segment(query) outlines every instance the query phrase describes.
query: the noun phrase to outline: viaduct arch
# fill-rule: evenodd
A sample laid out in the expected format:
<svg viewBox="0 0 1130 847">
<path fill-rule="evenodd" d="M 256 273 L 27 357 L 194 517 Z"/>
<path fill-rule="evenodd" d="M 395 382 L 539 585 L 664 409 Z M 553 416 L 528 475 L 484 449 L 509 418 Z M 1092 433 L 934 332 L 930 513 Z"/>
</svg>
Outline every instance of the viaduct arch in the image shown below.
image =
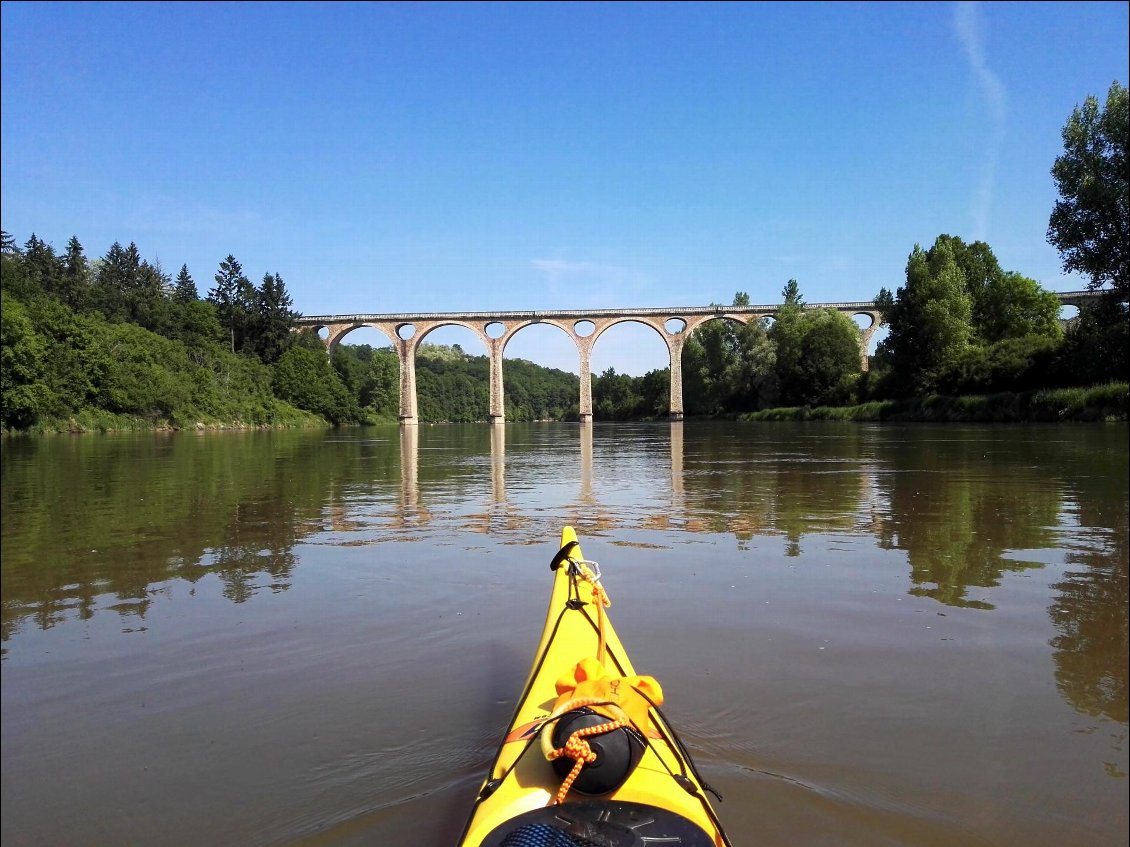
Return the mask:
<svg viewBox="0 0 1130 847">
<path fill-rule="evenodd" d="M 294 329 L 325 330 L 329 354 L 351 331 L 364 327 L 375 328 L 388 338 L 399 359 L 399 420 L 404 425 L 418 424 L 415 370 L 416 353 L 425 336 L 443 326 L 465 327 L 481 340 L 490 358 L 489 415 L 490 423 L 504 423 L 503 355 L 506 345 L 520 330 L 534 324 L 547 324 L 561 329 L 574 343 L 578 352 L 580 380 L 579 415 L 582 422 L 592 420 L 591 357 L 594 345 L 604 332 L 619 323 L 636 322 L 654 329 L 667 346 L 670 365 L 669 417 L 676 420 L 683 418 L 681 358 L 683 346 L 696 329 L 709 320 L 725 319 L 744 324 L 776 316 L 782 307 L 778 305 L 537 311 L 365 314 L 302 316 L 295 323 Z M 833 309 L 851 316 L 867 316 L 872 323 L 861 330 L 860 351 L 862 369 L 868 369 L 867 352 L 871 339 L 883 324 L 882 315 L 871 301 L 805 304 L 806 309 Z M 1078 306 L 1099 293 L 1080 291 L 1057 294 L 1062 304 Z M 592 324 L 591 332 L 580 332 L 578 326 Z"/>
</svg>

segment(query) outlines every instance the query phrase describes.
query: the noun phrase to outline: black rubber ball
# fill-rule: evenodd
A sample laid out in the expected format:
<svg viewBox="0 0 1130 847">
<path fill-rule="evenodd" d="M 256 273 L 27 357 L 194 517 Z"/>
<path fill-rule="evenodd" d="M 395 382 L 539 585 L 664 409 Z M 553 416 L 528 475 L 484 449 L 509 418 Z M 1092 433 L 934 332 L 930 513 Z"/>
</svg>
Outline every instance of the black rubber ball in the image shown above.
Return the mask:
<svg viewBox="0 0 1130 847">
<path fill-rule="evenodd" d="M 585 740 L 598 758 L 590 764 L 585 764 L 572 786 L 573 790 L 583 794 L 598 795 L 609 793 L 622 786 L 643 755 L 644 742 L 637 731 L 627 727 L 621 727 L 610 731 L 587 736 Z M 552 737 L 555 748 L 563 748 L 572 734 L 577 730 L 608 723 L 610 718 L 587 709 L 568 711 L 557 720 Z M 563 756 L 553 761 L 554 769 L 561 779 L 567 777 L 576 762 L 570 756 Z"/>
</svg>

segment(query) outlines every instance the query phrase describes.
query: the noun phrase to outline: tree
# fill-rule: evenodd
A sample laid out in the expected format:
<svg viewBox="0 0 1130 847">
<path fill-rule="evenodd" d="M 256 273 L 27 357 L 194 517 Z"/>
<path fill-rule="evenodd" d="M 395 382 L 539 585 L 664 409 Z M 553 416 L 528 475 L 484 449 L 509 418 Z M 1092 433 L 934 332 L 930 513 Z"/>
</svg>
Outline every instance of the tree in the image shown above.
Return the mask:
<svg viewBox="0 0 1130 847">
<path fill-rule="evenodd" d="M 782 291 L 783 303 L 786 306 L 803 306 L 803 300 L 800 294 L 797 280 L 795 278 L 789 280 Z"/>
<path fill-rule="evenodd" d="M 1079 315 L 1066 334 L 1063 347 L 1062 383 L 1078 385 L 1091 385 L 1109 381 L 1130 381 L 1130 323 L 1127 319 L 1125 305 L 1116 301 L 1113 297 L 1104 297 L 1095 302 L 1082 305 Z"/>
<path fill-rule="evenodd" d="M 173 330 L 172 305 L 168 295 L 172 288 L 172 278 L 163 270 L 158 259 L 153 263 L 141 260 L 134 279 L 134 288 L 127 296 L 127 308 L 130 322 L 162 335 L 169 336 Z"/>
<path fill-rule="evenodd" d="M 197 301 L 199 297 L 197 288 L 193 279 L 189 273 L 186 264 L 182 264 L 182 267 L 175 280 L 172 298 L 175 303 L 183 305 Z"/>
<path fill-rule="evenodd" d="M 93 300 L 95 308 L 110 321 L 118 321 L 126 319 L 129 311 L 128 294 L 135 288 L 135 277 L 141 263 L 135 245 L 131 244 L 132 250 L 126 250 L 119 242 L 115 241 L 104 256 L 99 260 L 96 267 Z"/>
<path fill-rule="evenodd" d="M 1061 304 L 1055 294 L 1045 290 L 1035 281 L 1015 272 L 1004 272 L 975 299 L 973 326 L 978 336 L 986 344 L 1029 336 L 1038 336 L 1057 341 L 1064 336 L 1059 317 Z"/>
<path fill-rule="evenodd" d="M 254 287 L 243 273 L 241 264 L 230 253 L 220 264 L 219 269 L 214 276 L 215 285 L 208 294 L 208 301 L 215 305 L 221 323 L 229 332 L 231 351 L 235 352 L 241 347 L 250 316 L 253 312 L 255 293 Z"/>
<path fill-rule="evenodd" d="M 50 403 L 51 393 L 44 381 L 45 342 L 36 332 L 21 303 L 4 294 L 0 294 L 0 404 L 0 422 L 6 428 L 27 428 L 34 424 Z"/>
<path fill-rule="evenodd" d="M 62 270 L 58 294 L 61 300 L 73 309 L 80 312 L 88 301 L 91 270 L 82 246 L 76 236 L 72 236 L 67 245 L 67 251 L 62 260 Z"/>
<path fill-rule="evenodd" d="M 13 236 L 6 231 L 0 230 L 0 253 L 6 256 L 11 255 L 20 255 L 20 250 Z"/>
<path fill-rule="evenodd" d="M 379 417 L 395 420 L 399 412 L 399 363 L 396 353 L 390 348 L 384 348 L 375 352 L 369 364 L 369 369 L 362 387 L 360 403 Z"/>
<path fill-rule="evenodd" d="M 635 417 L 641 398 L 636 394 L 633 377 L 625 374 L 618 374 L 611 366 L 593 380 L 592 396 L 594 413 L 601 420 L 621 420 Z"/>
<path fill-rule="evenodd" d="M 806 309 L 796 280 L 791 278 L 782 291 L 784 301 L 768 337 L 774 342 L 776 358 L 774 367 L 780 402 L 786 405 L 830 405 L 851 402 L 854 382 L 861 369 L 859 328 L 849 317 L 833 309 Z"/>
<path fill-rule="evenodd" d="M 1082 106 L 1075 109 L 1062 131 L 1065 152 L 1055 160 L 1051 172 L 1060 195 L 1050 216 L 1047 238 L 1060 252 L 1064 271 L 1081 273 L 1089 277 L 1088 287 L 1093 290 L 1109 284 L 1120 301 L 1125 302 L 1130 293 L 1130 161 L 1127 148 L 1130 143 L 1130 101 L 1126 87 L 1115 81 L 1108 91 L 1105 107 L 1100 111 L 1098 99 L 1090 94 Z"/>
<path fill-rule="evenodd" d="M 799 401 L 807 405 L 841 405 L 853 402 L 853 385 L 862 367 L 860 352 L 860 332 L 858 326 L 846 315 L 832 308 L 806 311 L 803 316 L 803 337 L 801 354 L 796 364 L 801 389 Z"/>
<path fill-rule="evenodd" d="M 896 394 L 927 394 L 935 391 L 946 369 L 954 364 L 965 351 L 972 338 L 972 300 L 966 289 L 965 275 L 957 262 L 953 243 L 948 236 L 941 236 L 928 252 L 916 244 L 908 259 L 905 285 L 894 296 L 884 288 L 875 301 L 890 329 L 888 336 L 880 346 L 880 352 L 891 361 Z"/>
<path fill-rule="evenodd" d="M 776 356 L 775 367 L 780 402 L 787 404 L 799 404 L 804 393 L 803 378 L 799 367 L 804 345 L 804 306 L 797 281 L 791 278 L 782 290 L 783 304 L 778 310 L 769 335 L 774 344 Z"/>
<path fill-rule="evenodd" d="M 335 424 L 357 420 L 356 404 L 326 355 L 324 347 L 320 350 L 310 349 L 306 346 L 295 345 L 282 355 L 273 368 L 273 387 L 276 395 L 298 407 L 318 414 Z"/>
<path fill-rule="evenodd" d="M 292 329 L 298 315 L 292 308 L 292 302 L 281 275 L 267 273 L 264 277 L 256 296 L 257 315 L 256 313 L 254 346 L 261 359 L 268 364 L 275 363 L 289 345 Z"/>
<path fill-rule="evenodd" d="M 1037 282 L 1018 273 L 1004 271 L 987 243 L 979 241 L 968 244 L 958 236 L 939 235 L 932 250 L 947 248 L 964 276 L 965 289 L 970 298 L 971 312 L 970 318 L 974 340 L 986 344 L 1029 335 L 1039 335 L 1055 340 L 1063 337 L 1059 319 L 1060 302 L 1055 295 L 1041 288 Z"/>
<path fill-rule="evenodd" d="M 41 240 L 33 233 L 25 245 L 23 256 L 23 264 L 30 279 L 40 290 L 54 294 L 58 289 L 58 282 L 62 272 L 62 266 L 60 261 L 51 245 Z"/>
<path fill-rule="evenodd" d="M 759 408 L 775 394 L 774 352 L 762 320 L 747 324 L 726 319 L 716 319 L 699 326 L 684 344 L 682 356 L 684 408 L 690 415 L 714 415 L 726 412 L 747 411 Z M 750 305 L 749 294 L 740 291 L 735 293 L 733 307 L 746 307 Z"/>
</svg>

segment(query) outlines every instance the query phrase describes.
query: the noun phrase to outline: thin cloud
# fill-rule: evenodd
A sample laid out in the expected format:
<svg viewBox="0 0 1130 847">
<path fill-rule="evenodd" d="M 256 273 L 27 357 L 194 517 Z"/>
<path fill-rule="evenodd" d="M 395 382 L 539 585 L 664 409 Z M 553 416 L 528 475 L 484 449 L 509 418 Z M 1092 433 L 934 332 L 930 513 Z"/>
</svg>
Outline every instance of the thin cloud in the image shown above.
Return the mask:
<svg viewBox="0 0 1130 847">
<path fill-rule="evenodd" d="M 548 293 L 553 297 L 568 295 L 570 305 L 581 308 L 598 306 L 609 307 L 637 305 L 634 301 L 641 297 L 647 288 L 648 278 L 641 272 L 626 268 L 587 261 L 572 261 L 561 259 L 539 259 L 531 259 L 531 266 L 545 276 Z"/>
<path fill-rule="evenodd" d="M 977 85 L 988 109 L 990 131 L 985 144 L 981 176 L 973 202 L 972 214 L 975 240 L 986 240 L 990 214 L 992 205 L 996 171 L 1005 134 L 1007 97 L 1005 86 L 997 74 L 989 67 L 985 47 L 985 25 L 979 2 L 958 2 L 955 12 L 955 28 L 968 60 Z"/>
<path fill-rule="evenodd" d="M 260 227 L 263 221 L 259 213 L 246 209 L 222 209 L 182 198 L 168 197 L 150 197 L 133 204 L 123 216 L 123 224 L 131 231 L 177 235 L 190 235 L 197 236 L 205 234 L 225 235 L 234 232 L 246 232 Z"/>
</svg>

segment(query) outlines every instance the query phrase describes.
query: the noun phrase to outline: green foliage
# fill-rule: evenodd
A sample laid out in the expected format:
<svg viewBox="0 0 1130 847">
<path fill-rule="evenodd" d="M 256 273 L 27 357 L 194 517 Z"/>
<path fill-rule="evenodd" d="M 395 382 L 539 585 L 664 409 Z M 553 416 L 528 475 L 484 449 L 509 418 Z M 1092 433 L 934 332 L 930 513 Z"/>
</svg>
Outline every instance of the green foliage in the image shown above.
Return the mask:
<svg viewBox="0 0 1130 847">
<path fill-rule="evenodd" d="M 397 354 L 391 347 L 373 348 L 368 345 L 339 346 L 337 352 L 355 355 L 363 367 L 355 389 L 358 404 L 365 419 L 371 422 L 397 421 L 400 413 L 400 368 Z"/>
<path fill-rule="evenodd" d="M 152 420 L 168 420 L 177 409 L 192 409 L 191 388 L 179 376 L 192 370 L 184 347 L 133 324 L 122 323 L 98 327 L 92 346 L 97 359 L 93 367 L 98 376 L 93 399 L 94 405 L 109 412 L 136 416 Z"/>
<path fill-rule="evenodd" d="M 186 265 L 182 265 L 174 284 L 173 300 L 177 303 L 183 305 L 195 302 L 199 299 L 197 288 L 195 282 L 190 274 Z"/>
<path fill-rule="evenodd" d="M 1086 304 L 1067 332 L 1055 377 L 1058 383 L 1064 385 L 1086 385 L 1112 381 L 1130 381 L 1130 322 L 1127 318 L 1127 307 L 1112 297 L 1105 297 L 1097 302 Z"/>
<path fill-rule="evenodd" d="M 640 378 L 624 374 L 617 374 L 611 366 L 601 374 L 592 378 L 592 395 L 594 414 L 600 420 L 630 420 L 666 417 L 670 407 L 670 370 L 666 368 L 649 372 Z M 578 410 L 575 401 L 568 415 L 568 419 L 575 419 Z"/>
<path fill-rule="evenodd" d="M 255 313 L 251 322 L 252 332 L 252 345 L 262 361 L 269 364 L 275 362 L 291 344 L 291 329 L 299 315 L 292 308 L 292 301 L 281 275 L 268 273 L 264 277 L 255 297 Z"/>
<path fill-rule="evenodd" d="M 640 404 L 640 396 L 635 390 L 635 380 L 629 375 L 616 373 L 614 368 L 609 367 L 593 381 L 592 399 L 594 416 L 602 420 L 622 420 L 636 417 L 637 408 Z"/>
<path fill-rule="evenodd" d="M 232 255 L 222 262 L 208 301 L 201 300 L 186 265 L 173 281 L 156 262 L 144 261 L 135 243 L 114 245 L 92 264 L 74 236 L 62 256 L 33 234 L 22 249 L 4 232 L 0 284 L 4 304 L 0 409 L 5 429 L 110 428 L 138 426 L 265 425 L 323 420 L 338 423 L 392 421 L 399 415 L 400 364 L 394 349 L 340 345 L 329 360 L 324 342 L 314 331 L 292 332 L 296 314 L 280 274 L 266 273 L 259 289 L 251 284 Z M 877 350 L 870 373 L 860 374 L 858 327 L 843 313 L 806 308 L 796 280 L 788 281 L 775 325 L 720 319 L 703 323 L 684 340 L 682 356 L 684 410 L 691 415 L 734 415 L 784 403 L 807 408 L 934 391 L 1001 392 L 1127 379 L 1127 306 L 1109 298 L 1085 308 L 1065 339 L 1058 323 L 1058 300 L 1028 278 L 1002 270 L 987 245 L 942 234 L 928 252 L 916 247 L 907 264 L 907 284 L 896 295 L 884 290 L 876 300 L 891 326 L 891 337 Z M 422 344 L 416 359 L 417 410 L 422 421 L 481 421 L 489 415 L 489 361 L 486 356 L 469 356 L 458 346 Z M 503 362 L 507 420 L 575 419 L 579 392 L 576 376 L 521 360 Z M 633 378 L 610 369 L 591 379 L 595 415 L 605 420 L 662 417 L 669 411 L 670 372 L 667 368 Z M 749 306 L 749 294 L 736 292 L 733 306 Z"/>
<path fill-rule="evenodd" d="M 860 330 L 849 317 L 832 309 L 805 309 L 796 280 L 790 280 L 782 293 L 784 302 L 768 335 L 776 347 L 775 371 L 780 401 L 786 405 L 816 405 L 852 402 L 855 382 L 862 366 L 860 354 Z"/>
<path fill-rule="evenodd" d="M 889 327 L 889 335 L 881 346 L 889 357 L 898 381 L 894 388 L 901 395 L 923 395 L 935 390 L 942 375 L 964 352 L 972 338 L 972 299 L 966 289 L 966 277 L 956 259 L 952 238 L 940 235 L 933 248 L 926 252 L 916 244 L 908 260 L 905 285 L 894 297 L 884 290 L 876 301 Z"/>
<path fill-rule="evenodd" d="M 422 344 L 418 349 L 416 364 L 417 410 L 419 419 L 428 422 L 462 422 L 485 421 L 489 416 L 489 359 L 485 356 L 467 356 L 458 345 L 444 345 Z"/>
<path fill-rule="evenodd" d="M 215 308 L 209 303 L 199 300 L 183 303 L 173 302 L 173 321 L 168 333 L 169 337 L 182 341 L 191 350 L 199 348 L 209 348 L 227 343 L 226 333 L 220 323 Z"/>
<path fill-rule="evenodd" d="M 0 421 L 5 428 L 26 428 L 32 425 L 51 404 L 51 392 L 44 379 L 43 339 L 37 334 L 22 304 L 0 291 Z"/>
<path fill-rule="evenodd" d="M 802 318 L 803 336 L 802 352 L 795 366 L 799 378 L 795 384 L 802 386 L 798 399 L 807 404 L 845 404 L 853 401 L 853 388 L 862 366 L 860 351 L 860 332 L 856 324 L 846 315 L 831 309 L 807 310 Z"/>
<path fill-rule="evenodd" d="M 136 278 L 140 268 L 140 257 L 135 244 L 131 243 L 130 249 L 123 248 L 119 242 L 114 242 L 96 266 L 92 298 L 92 307 L 110 321 L 128 320 L 131 311 L 129 299 L 137 287 Z"/>
<path fill-rule="evenodd" d="M 7 239 L 5 249 L 0 255 L 0 290 L 8 294 L 13 301 L 28 302 L 42 295 L 43 291 L 32 281 L 19 250 L 14 244 L 14 240 L 5 233 Z"/>
<path fill-rule="evenodd" d="M 76 312 L 85 309 L 91 295 L 91 269 L 81 244 L 73 235 L 68 242 L 66 254 L 63 258 L 61 271 L 59 275 L 57 297 Z"/>
<path fill-rule="evenodd" d="M 46 417 L 65 417 L 77 411 L 94 405 L 98 377 L 104 362 L 97 349 L 96 336 L 99 328 L 105 324 L 104 320 L 94 315 L 79 315 L 57 301 L 44 298 L 34 302 L 28 312 L 36 332 L 43 340 L 43 362 L 44 380 L 50 388 L 52 404 L 42 411 Z"/>
<path fill-rule="evenodd" d="M 91 296 L 88 312 L 77 311 L 30 280 L 20 253 L 11 249 L 2 256 L 3 337 L 0 341 L 3 426 L 10 429 L 95 429 L 155 426 L 308 424 L 318 419 L 277 398 L 271 390 L 271 371 L 255 357 L 234 355 L 224 348 L 227 340 L 212 305 L 196 300 L 180 304 L 166 296 L 159 267 L 133 258 L 137 252 L 119 247 L 110 251 L 116 265 L 99 267 L 102 283 L 122 294 L 108 321 L 102 307 L 114 297 Z M 148 331 L 139 321 L 160 316 L 163 334 Z M 79 247 L 73 238 L 68 250 L 69 262 L 77 263 Z M 39 243 L 31 244 L 43 264 L 50 251 Z M 132 268 L 136 271 L 129 282 L 122 272 Z M 59 267 L 66 273 L 67 260 Z"/>
<path fill-rule="evenodd" d="M 970 346 L 957 357 L 950 368 L 939 382 L 939 389 L 951 394 L 978 394 L 1005 391 L 1019 391 L 1032 390 L 1046 384 L 1049 373 L 1055 368 L 1060 349 L 1059 341 L 1044 335 L 1032 334 L 1018 337 L 1006 338 L 989 345 Z"/>
<path fill-rule="evenodd" d="M 746 324 L 726 319 L 715 319 L 700 325 L 684 343 L 682 359 L 684 411 L 691 415 L 714 415 L 751 410 L 773 402 L 777 389 L 775 366 L 777 354 L 763 320 Z M 748 306 L 751 300 L 746 292 L 736 292 L 733 305 L 739 307 Z"/>
<path fill-rule="evenodd" d="M 1066 340 L 1059 316 L 1059 299 L 1022 274 L 1002 270 L 988 246 L 980 241 L 967 245 L 958 237 L 941 234 L 928 252 L 916 247 L 908 262 L 907 284 L 896 297 L 884 289 L 875 301 L 891 331 L 873 359 L 871 374 L 859 384 L 861 397 L 921 397 L 935 392 L 968 393 L 1028 391 L 1040 386 L 1077 385 L 1127 378 L 1126 307 L 1106 297 L 1100 305 L 1088 305 Z"/>
<path fill-rule="evenodd" d="M 255 309 L 255 288 L 243 273 L 241 264 L 230 253 L 220 264 L 219 269 L 214 276 L 215 285 L 208 294 L 208 301 L 215 306 L 221 323 L 228 332 L 232 353 L 243 350 Z"/>
<path fill-rule="evenodd" d="M 523 359 L 503 359 L 503 376 L 505 389 L 506 417 L 507 421 L 576 420 L 578 416 L 579 382 L 577 375 L 556 369 L 545 368 Z"/>
<path fill-rule="evenodd" d="M 487 420 L 489 413 L 489 359 L 485 356 L 469 356 L 457 345 L 421 344 L 416 361 L 417 415 L 423 422 L 470 422 Z M 503 366 L 506 420 L 515 421 L 576 419 L 579 390 L 577 375 L 554 369 L 547 369 L 522 359 L 504 359 Z M 399 413 L 399 362 L 396 354 L 390 347 L 374 349 L 368 345 L 343 345 L 336 347 L 333 358 L 334 369 L 356 401 L 363 419 L 372 422 L 396 420 Z"/>
<path fill-rule="evenodd" d="M 292 346 L 297 346 L 304 349 L 319 351 L 324 354 L 326 351 L 326 344 L 313 329 L 305 329 L 293 335 L 295 335 L 291 342 Z"/>
<path fill-rule="evenodd" d="M 1059 318 L 1060 302 L 1054 293 L 1042 289 L 1036 281 L 1014 272 L 1001 273 L 974 299 L 975 307 L 974 329 L 982 342 L 991 343 L 1030 336 L 1039 336 L 1056 343 L 1063 338 L 1063 331 Z"/>
<path fill-rule="evenodd" d="M 37 291 L 53 294 L 57 292 L 62 271 L 62 263 L 56 255 L 53 247 L 49 244 L 42 241 L 33 233 L 25 245 L 22 259 L 22 263 L 29 279 Z"/>
<path fill-rule="evenodd" d="M 972 331 L 971 343 L 992 343 L 1008 338 L 1037 334 L 1057 339 L 1063 335 L 1058 318 L 1060 304 L 1055 295 L 1042 289 L 1035 281 L 1014 272 L 1004 272 L 988 244 L 978 241 L 967 245 L 961 238 L 943 234 L 938 237 L 931 252 L 947 249 L 963 275 L 965 292 L 969 295 L 971 308 L 970 320 Z"/>
<path fill-rule="evenodd" d="M 273 392 L 273 370 L 252 357 L 230 353 L 222 345 L 201 352 L 201 365 L 192 372 L 194 401 L 204 421 L 233 422 L 239 425 L 265 426 L 276 425 L 310 425 L 317 422 L 312 415 L 281 399 Z"/>
<path fill-rule="evenodd" d="M 465 362 L 468 357 L 459 344 L 447 345 L 425 343 L 419 345 L 416 352 L 417 361 L 427 360 L 432 361 L 441 361 L 453 363 Z"/>
<path fill-rule="evenodd" d="M 354 400 L 323 350 L 317 351 L 297 346 L 288 349 L 273 366 L 273 388 L 277 395 L 295 406 L 315 413 L 336 424 L 358 421 L 359 414 Z"/>
<path fill-rule="evenodd" d="M 1092 290 L 1110 284 L 1117 299 L 1124 303 L 1130 295 L 1130 159 L 1127 148 L 1130 143 L 1130 97 L 1125 86 L 1115 80 L 1108 91 L 1105 107 L 1100 110 L 1098 99 L 1090 94 L 1082 106 L 1075 109 L 1062 130 L 1064 152 L 1056 159 L 1051 172 L 1060 195 L 1050 216 L 1047 239 L 1060 251 L 1065 272 L 1079 272 L 1088 277 Z"/>
<path fill-rule="evenodd" d="M 969 422 L 992 422 L 997 423 L 1075 421 L 1126 421 L 1130 415 L 1130 385 L 1122 382 L 1087 387 L 1043 389 L 1027 392 L 1001 392 L 993 394 L 960 396 L 934 395 L 906 400 L 871 401 L 860 405 L 831 407 L 783 407 L 745 414 L 740 418 L 745 421 L 794 421 L 817 420 L 862 421 Z"/>
</svg>

